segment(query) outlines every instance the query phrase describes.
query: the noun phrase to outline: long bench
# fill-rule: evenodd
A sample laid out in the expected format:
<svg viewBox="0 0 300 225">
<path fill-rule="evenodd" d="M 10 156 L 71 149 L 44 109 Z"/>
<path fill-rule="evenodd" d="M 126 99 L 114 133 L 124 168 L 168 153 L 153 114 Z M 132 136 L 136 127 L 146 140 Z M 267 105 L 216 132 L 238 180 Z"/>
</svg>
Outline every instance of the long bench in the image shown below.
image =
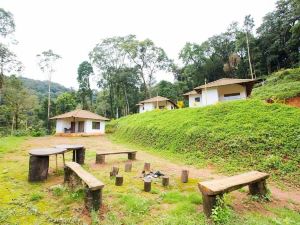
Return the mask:
<svg viewBox="0 0 300 225">
<path fill-rule="evenodd" d="M 102 203 L 102 190 L 104 186 L 104 184 L 91 174 L 82 168 L 78 163 L 74 162 L 68 162 L 65 164 L 64 173 L 64 183 L 66 183 L 69 187 L 73 189 L 77 186 L 82 184 L 83 183 L 85 187 L 85 206 L 89 211 L 94 210 L 98 210 L 100 207 Z"/>
<path fill-rule="evenodd" d="M 215 206 L 217 202 L 217 196 L 222 197 L 223 194 L 236 190 L 248 185 L 249 187 L 249 191 L 251 195 L 256 195 L 261 197 L 266 195 L 267 193 L 266 180 L 269 176 L 269 174 L 256 171 L 252 171 L 246 173 L 234 176 L 208 181 L 198 183 L 199 188 L 202 193 L 203 201 L 203 209 L 206 216 L 210 217 L 212 210 Z"/>
<path fill-rule="evenodd" d="M 96 155 L 96 164 L 104 164 L 105 162 L 105 157 L 106 155 L 121 154 L 128 154 L 128 159 L 131 160 L 135 160 L 136 158 L 136 152 L 138 151 L 117 151 L 113 152 L 97 152 Z"/>
</svg>

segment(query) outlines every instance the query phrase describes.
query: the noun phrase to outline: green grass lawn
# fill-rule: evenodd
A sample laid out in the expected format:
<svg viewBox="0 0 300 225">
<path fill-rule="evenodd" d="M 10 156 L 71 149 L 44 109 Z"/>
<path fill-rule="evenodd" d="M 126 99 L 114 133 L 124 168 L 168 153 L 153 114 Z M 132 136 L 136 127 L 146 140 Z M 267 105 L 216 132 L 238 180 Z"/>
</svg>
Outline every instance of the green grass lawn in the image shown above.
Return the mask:
<svg viewBox="0 0 300 225">
<path fill-rule="evenodd" d="M 201 180 L 191 178 L 187 184 L 182 184 L 177 176 L 170 176 L 170 187 L 162 187 L 160 180 L 152 182 L 152 191 L 146 194 L 143 190 L 143 183 L 139 175 L 140 170 L 143 166 L 144 162 L 140 160 L 134 161 L 132 173 L 124 173 L 124 165 L 127 160 L 125 156 L 115 156 L 107 159 L 107 164 L 103 166 L 94 166 L 95 152 L 92 148 L 87 151 L 85 168 L 105 184 L 103 192 L 103 207 L 99 213 L 93 212 L 90 216 L 84 209 L 84 191 L 80 188 L 72 191 L 63 185 L 63 172 L 61 163 L 57 174 L 52 172 L 56 165 L 52 157 L 50 163 L 51 172 L 46 182 L 32 183 L 27 182 L 28 170 L 28 158 L 26 138 L 7 137 L 5 142 L 6 146 L 2 154 L 0 166 L 0 224 L 109 224 L 114 225 L 123 224 L 127 225 L 140 224 L 180 225 L 184 224 L 191 225 L 209 224 L 202 212 L 202 199 L 196 184 Z M 215 217 L 216 224 L 245 224 L 249 225 L 264 224 L 299 224 L 300 220 L 299 212 L 277 206 L 271 205 L 267 202 L 260 202 L 261 206 L 266 213 L 256 211 L 253 205 L 256 201 L 247 196 L 245 204 L 252 210 L 241 213 L 236 212 L 232 209 L 234 196 L 230 194 L 224 198 L 227 206 L 224 210 L 217 211 Z M 112 165 L 119 166 L 120 172 L 124 177 L 124 185 L 120 187 L 114 186 L 114 179 L 110 179 L 108 175 Z M 172 159 L 171 155 L 165 154 L 164 158 Z M 71 160 L 71 154 L 67 154 L 67 160 Z M 83 141 L 89 142 L 89 138 L 82 138 Z"/>
</svg>

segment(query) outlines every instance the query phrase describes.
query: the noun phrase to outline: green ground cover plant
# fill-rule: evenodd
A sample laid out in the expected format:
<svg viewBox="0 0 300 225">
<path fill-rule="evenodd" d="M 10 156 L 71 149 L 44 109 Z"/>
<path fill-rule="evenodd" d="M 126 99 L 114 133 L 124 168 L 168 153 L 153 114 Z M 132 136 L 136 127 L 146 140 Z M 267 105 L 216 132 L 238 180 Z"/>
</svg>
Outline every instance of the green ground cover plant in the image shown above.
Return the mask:
<svg viewBox="0 0 300 225">
<path fill-rule="evenodd" d="M 264 83 L 253 89 L 252 96 L 252 98 L 265 100 L 266 99 L 272 99 L 275 101 L 280 101 L 293 97 L 300 96 L 300 68 L 295 68 L 297 69 L 289 69 L 278 71 L 267 77 L 266 81 Z"/>
<path fill-rule="evenodd" d="M 255 169 L 269 172 L 274 180 L 281 182 L 286 182 L 298 186 L 300 185 L 300 170 L 299 166 L 300 160 L 300 109 L 280 104 L 267 104 L 260 100 L 241 100 L 237 101 L 228 102 L 202 108 L 188 108 L 177 110 L 171 110 L 155 111 L 132 115 L 110 122 L 108 129 L 112 134 L 113 139 L 149 148 L 162 154 L 175 155 L 186 163 L 203 166 L 210 164 L 214 165 L 222 172 L 235 173 Z"/>
</svg>

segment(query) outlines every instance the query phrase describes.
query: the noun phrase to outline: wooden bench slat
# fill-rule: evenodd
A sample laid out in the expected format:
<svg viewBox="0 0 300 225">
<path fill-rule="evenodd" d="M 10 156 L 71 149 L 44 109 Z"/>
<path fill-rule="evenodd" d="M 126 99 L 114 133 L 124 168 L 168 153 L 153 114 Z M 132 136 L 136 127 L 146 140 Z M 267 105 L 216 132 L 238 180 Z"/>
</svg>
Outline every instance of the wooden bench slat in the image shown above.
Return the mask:
<svg viewBox="0 0 300 225">
<path fill-rule="evenodd" d="M 117 151 L 115 152 L 98 152 L 95 154 L 100 155 L 104 155 L 119 154 L 131 153 L 135 153 L 138 151 Z"/>
<path fill-rule="evenodd" d="M 234 176 L 208 181 L 201 182 L 198 184 L 199 188 L 204 194 L 209 195 L 215 195 L 236 190 L 244 186 L 263 180 L 267 179 L 269 176 L 269 174 L 260 172 L 258 171 L 252 171 L 246 173 Z"/>
<path fill-rule="evenodd" d="M 91 174 L 82 168 L 78 163 L 74 162 L 67 162 L 66 165 L 68 167 L 78 175 L 87 185 L 91 190 L 96 190 L 104 187 L 104 184 Z"/>
</svg>

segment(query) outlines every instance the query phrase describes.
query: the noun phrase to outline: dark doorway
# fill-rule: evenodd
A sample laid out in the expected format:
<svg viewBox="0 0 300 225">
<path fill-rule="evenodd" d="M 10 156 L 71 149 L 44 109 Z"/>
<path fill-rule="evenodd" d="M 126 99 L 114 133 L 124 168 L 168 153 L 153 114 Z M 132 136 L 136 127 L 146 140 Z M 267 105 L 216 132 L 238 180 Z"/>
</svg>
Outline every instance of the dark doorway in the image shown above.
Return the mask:
<svg viewBox="0 0 300 225">
<path fill-rule="evenodd" d="M 75 133 L 75 122 L 71 122 L 71 133 Z"/>
<path fill-rule="evenodd" d="M 84 132 L 84 121 L 79 121 L 78 124 L 78 132 Z"/>
</svg>

